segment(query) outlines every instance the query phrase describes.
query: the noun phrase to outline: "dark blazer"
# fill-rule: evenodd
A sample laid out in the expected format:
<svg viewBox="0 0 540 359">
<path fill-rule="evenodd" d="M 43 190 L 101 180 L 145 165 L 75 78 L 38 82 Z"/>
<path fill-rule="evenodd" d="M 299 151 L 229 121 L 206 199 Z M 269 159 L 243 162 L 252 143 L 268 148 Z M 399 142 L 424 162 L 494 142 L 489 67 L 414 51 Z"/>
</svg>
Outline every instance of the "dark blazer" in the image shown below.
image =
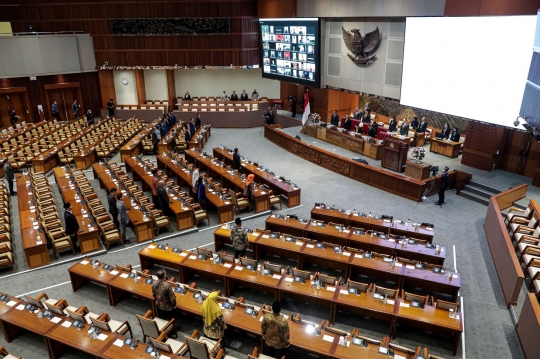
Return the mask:
<svg viewBox="0 0 540 359">
<path fill-rule="evenodd" d="M 350 131 L 351 127 L 351 123 L 352 123 L 350 118 L 345 118 L 343 126 L 343 128 Z"/>
<path fill-rule="evenodd" d="M 397 127 L 397 123 L 395 119 L 390 119 L 388 132 L 396 132 Z"/>
<path fill-rule="evenodd" d="M 248 99 L 248 94 L 246 93 L 242 93 L 240 97 L 241 100 L 243 101 L 247 101 Z"/>
<path fill-rule="evenodd" d="M 444 191 L 448 188 L 449 184 L 449 174 L 446 172 L 447 173 L 443 173 L 440 179 L 439 186 L 439 191 Z"/>
<path fill-rule="evenodd" d="M 66 210 L 64 214 L 65 224 L 66 227 L 65 230 L 68 235 L 71 235 L 75 233 L 79 230 L 79 226 L 78 222 L 76 218 L 73 214 Z"/>
<path fill-rule="evenodd" d="M 428 126 L 427 122 L 423 121 L 425 122 L 422 122 L 419 126 L 417 130 L 417 132 L 425 132 L 427 130 L 427 126 Z"/>
<path fill-rule="evenodd" d="M 445 129 L 443 128 L 441 131 L 441 133 L 443 138 L 448 139 L 450 135 L 450 129 L 449 127 Z"/>
<path fill-rule="evenodd" d="M 13 181 L 14 179 L 14 172 L 12 168 L 9 164 L 5 163 L 3 168 L 4 168 L 5 177 L 7 181 Z"/>
<path fill-rule="evenodd" d="M 77 104 L 73 103 L 72 106 L 72 110 L 74 114 L 78 113 L 79 107 L 81 107 Z"/>
<path fill-rule="evenodd" d="M 157 144 L 159 141 L 157 134 L 157 131 L 159 130 L 156 130 L 152 132 L 152 142 L 153 144 Z"/>
<path fill-rule="evenodd" d="M 374 125 L 369 128 L 369 136 L 372 137 L 376 137 L 378 128 L 378 124 L 375 123 Z"/>
<path fill-rule="evenodd" d="M 109 207 L 109 213 L 114 217 L 112 218 L 116 219 L 118 215 L 118 211 L 116 203 L 117 201 L 114 195 L 115 194 L 110 193 L 107 198 Z"/>
<path fill-rule="evenodd" d="M 353 117 L 355 119 L 360 120 L 362 115 L 362 113 L 359 109 L 358 111 L 355 111 Z"/>
<path fill-rule="evenodd" d="M 401 136 L 402 135 L 407 136 L 409 131 L 409 125 L 408 123 L 404 123 L 401 128 L 399 132 Z"/>
<path fill-rule="evenodd" d="M 192 138 L 190 131 L 188 130 L 186 131 L 185 132 L 185 138 L 186 144 L 191 141 L 191 136 Z"/>
<path fill-rule="evenodd" d="M 196 117 L 195 122 L 195 128 L 198 129 L 201 127 L 201 121 L 200 117 Z"/>
<path fill-rule="evenodd" d="M 189 122 L 189 126 L 191 134 L 192 135 L 194 134 L 196 130 L 195 128 L 195 124 L 193 122 Z"/>
<path fill-rule="evenodd" d="M 368 114 L 363 115 L 362 120 L 363 123 L 370 123 L 371 121 L 371 116 L 368 112 Z"/>
<path fill-rule="evenodd" d="M 339 126 L 339 115 L 335 114 L 332 114 L 331 117 L 331 121 L 330 121 L 332 125 L 337 126 Z"/>
<path fill-rule="evenodd" d="M 410 127 L 414 129 L 418 128 L 419 123 L 417 119 L 413 119 L 410 124 Z"/>
<path fill-rule="evenodd" d="M 53 114 L 57 114 L 59 113 L 59 109 L 58 104 L 54 104 L 53 102 L 52 107 L 52 112 Z"/>
<path fill-rule="evenodd" d="M 165 212 L 165 210 L 169 207 L 170 201 L 165 188 L 163 186 L 159 186 L 158 189 L 158 201 L 159 209 L 160 209 Z"/>
<path fill-rule="evenodd" d="M 241 159 L 239 154 L 238 153 L 234 153 L 233 155 L 232 168 L 238 170 L 240 170 L 241 166 Z"/>
<path fill-rule="evenodd" d="M 454 142 L 459 142 L 460 138 L 460 134 L 459 130 L 454 131 L 456 132 L 452 132 L 451 137 L 450 135 L 450 140 Z"/>
<path fill-rule="evenodd" d="M 238 100 L 238 95 L 236 94 L 232 94 L 230 99 L 231 101 L 235 101 Z"/>
<path fill-rule="evenodd" d="M 184 96 L 184 100 L 188 100 L 187 101 L 191 100 L 191 96 L 189 94 Z"/>
</svg>

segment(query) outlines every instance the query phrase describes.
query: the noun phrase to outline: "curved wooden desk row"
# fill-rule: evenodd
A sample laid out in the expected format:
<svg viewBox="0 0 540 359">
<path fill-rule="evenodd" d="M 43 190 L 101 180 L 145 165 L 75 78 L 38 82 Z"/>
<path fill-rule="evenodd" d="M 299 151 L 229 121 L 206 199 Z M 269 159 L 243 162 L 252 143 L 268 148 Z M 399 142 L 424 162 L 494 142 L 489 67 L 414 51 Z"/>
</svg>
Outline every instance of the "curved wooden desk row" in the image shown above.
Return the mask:
<svg viewBox="0 0 540 359">
<path fill-rule="evenodd" d="M 271 254 L 296 260 L 298 269 L 303 269 L 308 264 L 315 264 L 325 268 L 332 268 L 344 272 L 344 278 L 352 278 L 358 274 L 388 281 L 395 282 L 398 289 L 402 289 L 406 287 L 418 287 L 434 293 L 442 293 L 452 296 L 453 300 L 457 300 L 461 280 L 460 273 L 445 272 L 447 274 L 435 273 L 430 269 L 419 269 L 403 260 L 398 260 L 394 266 L 387 262 L 381 257 L 367 258 L 362 251 L 351 252 L 361 246 L 371 246 L 370 251 L 375 248 L 379 250 L 383 248 L 382 240 L 376 239 L 369 244 L 369 236 L 364 243 L 359 240 L 340 254 L 335 251 L 333 247 L 317 248 L 316 242 L 304 238 L 288 241 L 271 237 L 267 234 L 255 232 L 247 236 L 254 253 L 254 259 L 260 260 L 264 254 Z M 422 258 L 422 252 L 430 251 L 420 246 L 409 245 L 404 248 L 399 244 L 385 241 L 387 246 L 378 253 L 396 256 L 400 258 L 411 257 Z M 230 244 L 230 230 L 220 226 L 214 233 L 216 251 L 226 243 Z M 440 256 L 445 256 L 443 251 Z"/>
<path fill-rule="evenodd" d="M 145 351 L 147 344 L 139 342 L 137 348 L 132 349 L 122 344 L 126 338 L 125 336 L 102 330 L 102 335 L 97 339 L 91 339 L 88 331 L 91 325 L 87 324 L 80 330 L 71 326 L 73 319 L 68 317 L 55 315 L 50 319 L 43 317 L 38 319 L 36 314 L 30 312 L 24 308 L 27 302 L 9 295 L 10 302 L 6 303 L 0 300 L 0 322 L 5 340 L 9 343 L 18 337 L 22 330 L 28 331 L 43 337 L 48 354 L 49 359 L 58 359 L 63 355 L 67 347 L 86 353 L 98 359 L 137 359 L 149 357 Z M 166 355 L 172 359 L 182 358 L 168 353 Z"/>
<path fill-rule="evenodd" d="M 195 110 L 185 111 L 173 111 L 177 118 L 195 118 L 199 114 L 201 115 L 201 119 L 204 124 L 209 124 L 213 127 L 222 128 L 245 128 L 258 127 L 262 125 L 264 121 L 263 114 L 268 108 L 268 103 L 262 103 L 257 110 L 240 112 L 236 111 L 211 111 L 203 112 Z"/>
<path fill-rule="evenodd" d="M 151 244 L 139 252 L 142 269 L 157 264 L 179 269 L 181 283 L 187 283 L 189 278 L 182 277 L 194 273 L 206 276 L 211 275 L 224 281 L 227 286 L 228 279 L 250 287 L 257 286 L 264 291 L 277 292 L 282 291 L 283 295 L 292 294 L 302 288 L 302 293 L 313 302 L 321 300 L 327 304 L 337 308 L 363 307 L 373 313 L 380 312 L 388 313 L 389 329 L 393 329 L 395 322 L 418 326 L 453 336 L 456 349 L 462 330 L 462 322 L 461 313 L 457 319 L 449 319 L 448 312 L 432 307 L 426 307 L 421 311 L 401 305 L 399 299 L 391 304 L 383 304 L 364 293 L 357 296 L 343 294 L 341 286 L 330 290 L 316 290 L 307 283 L 303 285 L 292 281 L 292 277 L 285 274 L 277 275 L 258 275 L 239 264 L 230 263 L 226 265 L 217 264 L 212 265 L 209 260 L 198 260 L 195 254 L 185 251 L 173 252 L 171 248 L 159 249 L 156 244 Z M 138 283 L 128 277 L 129 272 L 116 269 L 111 272 L 102 268 L 94 269 L 87 261 L 77 263 L 68 269 L 74 292 L 89 281 L 94 281 L 107 287 L 110 305 L 116 305 L 126 296 L 134 295 L 150 302 L 154 309 L 155 305 L 150 284 L 145 283 L 145 277 Z M 338 358 L 359 358 L 358 354 L 332 356 L 335 340 L 326 343 L 322 336 L 312 336 L 305 332 L 305 327 L 292 327 L 298 323 L 290 322 L 291 330 L 291 345 L 318 354 Z M 247 315 L 239 304 L 232 310 L 223 310 L 225 322 L 232 327 L 256 336 L 260 338 L 260 323 L 263 313 L 259 310 L 256 316 Z M 193 296 L 193 292 L 189 291 L 185 294 L 176 293 L 177 308 L 187 313 L 201 317 L 201 305 Z M 332 310 L 328 313 L 331 317 L 334 313 Z M 226 288 L 226 296 L 229 296 Z"/>
<path fill-rule="evenodd" d="M 262 170 L 252 162 L 248 161 L 247 159 L 243 159 L 241 163 L 241 172 L 245 174 L 255 174 L 255 182 L 266 184 L 275 194 L 279 194 L 287 198 L 287 206 L 291 208 L 300 204 L 301 189 L 276 178 L 269 173 Z M 223 161 L 230 166 L 232 165 L 232 151 L 225 148 L 213 148 L 213 156 L 218 159 Z M 195 159 L 196 159 L 201 155 L 190 151 L 185 157 L 190 156 Z"/>
<path fill-rule="evenodd" d="M 126 157 L 130 157 L 137 156 L 143 153 L 143 140 L 154 132 L 154 126 L 162 122 L 162 120 L 156 119 L 148 124 L 140 132 L 121 147 L 120 150 L 121 161 L 123 162 Z"/>
<path fill-rule="evenodd" d="M 281 131 L 275 129 L 265 124 L 265 138 L 300 157 L 328 169 L 356 180 L 370 185 L 415 201 L 420 201 L 426 188 L 427 188 L 430 180 L 419 181 L 408 177 L 402 176 L 390 171 L 366 165 L 360 163 L 301 141 Z M 450 172 L 450 185 L 461 183 L 462 178 L 472 178 L 472 175 L 459 171 L 455 170 Z M 437 193 L 438 184 L 441 176 L 437 175 L 435 184 L 427 195 L 432 195 Z"/>
<path fill-rule="evenodd" d="M 178 142 L 177 138 L 183 133 L 183 129 L 189 127 L 188 122 L 180 120 L 178 120 L 173 127 L 169 130 L 167 134 L 161 138 L 161 139 L 158 143 L 157 148 L 158 154 L 163 154 L 163 153 L 172 151 L 174 149 L 176 142 Z M 184 143 L 185 145 L 185 140 Z"/>
</svg>

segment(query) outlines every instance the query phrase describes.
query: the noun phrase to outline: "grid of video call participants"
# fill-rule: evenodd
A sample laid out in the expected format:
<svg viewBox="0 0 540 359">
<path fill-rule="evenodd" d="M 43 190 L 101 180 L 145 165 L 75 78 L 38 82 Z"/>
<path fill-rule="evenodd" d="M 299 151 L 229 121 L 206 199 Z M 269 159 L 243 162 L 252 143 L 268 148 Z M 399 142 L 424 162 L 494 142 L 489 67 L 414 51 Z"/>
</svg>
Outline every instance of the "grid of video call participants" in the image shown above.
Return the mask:
<svg viewBox="0 0 540 359">
<path fill-rule="evenodd" d="M 316 69 L 315 58 L 315 27 L 311 26 L 285 26 L 261 25 L 261 29 L 263 46 L 263 70 L 265 73 L 274 74 L 311 81 L 315 81 L 315 73 Z"/>
</svg>

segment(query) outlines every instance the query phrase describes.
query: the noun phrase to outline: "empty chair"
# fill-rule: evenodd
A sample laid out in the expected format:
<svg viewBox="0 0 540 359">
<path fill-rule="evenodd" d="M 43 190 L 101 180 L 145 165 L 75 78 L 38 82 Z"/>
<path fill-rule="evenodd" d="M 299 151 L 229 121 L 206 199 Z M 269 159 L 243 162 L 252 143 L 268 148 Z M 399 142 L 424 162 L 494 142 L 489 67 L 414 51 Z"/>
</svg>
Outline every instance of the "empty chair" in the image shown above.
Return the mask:
<svg viewBox="0 0 540 359">
<path fill-rule="evenodd" d="M 270 210 L 274 205 L 279 204 L 280 208 L 281 211 L 282 207 L 282 203 L 280 197 L 273 194 L 273 193 L 270 189 L 269 194 L 269 198 Z"/>
<path fill-rule="evenodd" d="M 420 304 L 424 306 L 428 305 L 429 299 L 429 295 L 425 295 L 425 296 L 415 294 L 406 292 L 402 289 L 402 297 L 403 301 L 410 303 L 416 303 Z"/>
<path fill-rule="evenodd" d="M 185 341 L 184 343 L 177 340 L 172 339 L 168 338 L 167 333 L 161 333 L 158 338 L 155 339 L 150 337 L 150 341 L 152 345 L 159 350 L 163 352 L 174 354 L 181 356 L 187 353 L 188 349 L 188 345 Z"/>
<path fill-rule="evenodd" d="M 73 311 L 68 308 L 66 310 L 68 314 L 69 317 L 75 320 L 78 320 L 84 323 L 88 324 L 92 324 L 92 320 L 93 318 L 97 318 L 100 316 L 97 314 L 89 311 L 87 307 L 85 306 L 81 306 L 75 311 Z"/>
<path fill-rule="evenodd" d="M 249 200 L 245 198 L 237 198 L 242 194 L 240 193 L 236 193 L 230 189 L 229 188 L 229 193 L 236 208 L 236 213 L 239 214 L 240 210 L 247 207 L 251 211 Z"/>
<path fill-rule="evenodd" d="M 397 295 L 398 290 L 391 289 L 377 286 L 374 283 L 373 285 L 373 293 L 376 293 L 384 296 L 385 295 L 390 299 L 395 299 Z"/>
<path fill-rule="evenodd" d="M 197 226 L 199 222 L 206 220 L 208 221 L 208 225 L 210 225 L 210 220 L 208 214 L 205 210 L 203 210 L 199 204 L 194 204 L 196 205 L 192 205 L 195 223 L 195 226 Z"/>
<path fill-rule="evenodd" d="M 146 337 L 156 339 L 163 333 L 168 335 L 173 334 L 176 336 L 176 330 L 174 322 L 176 320 L 173 318 L 168 321 L 158 318 L 154 316 L 152 311 L 148 310 L 144 316 L 136 315 L 137 317 L 143 333 L 143 342 L 146 343 Z"/>
<path fill-rule="evenodd" d="M 221 344 L 222 338 L 217 341 L 212 340 L 205 337 L 201 337 L 198 333 L 198 331 L 194 331 L 193 335 L 190 337 L 186 337 L 186 341 L 189 349 L 191 359 L 221 359 L 224 355 L 224 351 Z"/>
<path fill-rule="evenodd" d="M 9 353 L 3 346 L 0 346 L 0 355 L 5 359 L 24 359 L 21 357 L 10 354 Z"/>
<path fill-rule="evenodd" d="M 440 309 L 447 310 L 453 309 L 456 313 L 460 305 L 459 302 L 450 302 L 438 299 L 437 299 L 435 303 L 435 307 Z"/>
<path fill-rule="evenodd" d="M 129 332 L 132 339 L 133 337 L 131 328 L 127 320 L 123 322 L 118 321 L 110 319 L 109 315 L 106 313 L 104 313 L 97 318 L 90 318 L 94 326 L 107 331 L 122 335 L 127 334 L 125 333 Z"/>
<path fill-rule="evenodd" d="M 530 207 L 528 207 L 524 210 L 515 207 L 511 207 L 505 216 L 505 223 L 510 223 L 515 218 L 523 218 L 530 219 L 531 213 L 532 215 Z"/>
</svg>

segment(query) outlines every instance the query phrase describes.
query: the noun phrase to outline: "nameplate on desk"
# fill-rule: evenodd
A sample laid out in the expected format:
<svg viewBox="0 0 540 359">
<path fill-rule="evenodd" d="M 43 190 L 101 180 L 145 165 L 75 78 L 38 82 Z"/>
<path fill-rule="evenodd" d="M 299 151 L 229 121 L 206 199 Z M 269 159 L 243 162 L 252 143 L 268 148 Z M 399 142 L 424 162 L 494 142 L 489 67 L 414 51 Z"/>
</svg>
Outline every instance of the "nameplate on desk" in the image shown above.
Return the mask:
<svg viewBox="0 0 540 359">
<path fill-rule="evenodd" d="M 235 266 L 234 269 L 240 271 L 244 270 L 243 269 L 243 267 L 239 266 Z"/>
<path fill-rule="evenodd" d="M 119 272 L 115 270 L 113 270 L 109 272 L 113 275 L 115 275 L 119 273 Z"/>
<path fill-rule="evenodd" d="M 396 262 L 393 264 L 397 267 L 402 267 L 402 264 L 397 262 Z"/>
<path fill-rule="evenodd" d="M 395 303 L 395 301 L 390 299 L 387 299 L 387 304 L 394 305 Z"/>
<path fill-rule="evenodd" d="M 325 341 L 333 343 L 332 342 L 334 341 L 334 337 L 328 335 L 324 335 L 322 339 Z"/>
<path fill-rule="evenodd" d="M 402 307 L 409 308 L 410 306 L 408 303 L 400 302 L 400 306 Z"/>
<path fill-rule="evenodd" d="M 275 274 L 271 276 L 273 277 L 272 278 L 280 280 L 278 279 L 281 279 L 281 275 L 277 275 Z"/>
<path fill-rule="evenodd" d="M 347 290 L 341 289 L 339 293 L 341 294 L 348 295 L 349 293 L 349 291 Z"/>
<path fill-rule="evenodd" d="M 80 263 L 80 264 L 85 265 L 89 264 L 89 262 L 85 260 L 82 260 Z"/>
<path fill-rule="evenodd" d="M 307 244 L 306 247 L 309 248 L 314 248 L 315 246 L 311 244 Z"/>
<path fill-rule="evenodd" d="M 269 238 L 269 235 L 266 235 L 266 234 L 261 237 L 263 238 Z"/>
<path fill-rule="evenodd" d="M 357 258 L 362 259 L 363 257 L 363 255 L 357 254 L 356 253 L 354 257 Z"/>
<path fill-rule="evenodd" d="M 180 256 L 187 256 L 187 253 L 183 252 L 179 253 Z"/>
<path fill-rule="evenodd" d="M 228 201 L 223 202 L 227 205 L 228 205 L 231 203 Z"/>
<path fill-rule="evenodd" d="M 292 282 L 295 280 L 293 278 L 287 277 L 285 279 L 286 282 Z"/>
<path fill-rule="evenodd" d="M 150 249 L 154 249 L 158 246 L 154 245 L 149 245 L 148 248 Z"/>
<path fill-rule="evenodd" d="M 188 258 L 192 260 L 196 260 L 197 258 L 197 256 L 192 255 L 188 257 Z"/>
<path fill-rule="evenodd" d="M 343 252 L 342 255 L 346 256 L 350 256 L 352 254 L 349 252 Z"/>
<path fill-rule="evenodd" d="M 295 246 L 296 245 L 300 246 L 303 245 L 303 242 L 295 242 Z"/>
<path fill-rule="evenodd" d="M 415 269 L 415 266 L 410 265 L 406 265 L 406 269 Z"/>
<path fill-rule="evenodd" d="M 336 288 L 337 287 L 333 287 L 327 286 L 326 288 L 328 291 L 335 292 Z"/>
</svg>

